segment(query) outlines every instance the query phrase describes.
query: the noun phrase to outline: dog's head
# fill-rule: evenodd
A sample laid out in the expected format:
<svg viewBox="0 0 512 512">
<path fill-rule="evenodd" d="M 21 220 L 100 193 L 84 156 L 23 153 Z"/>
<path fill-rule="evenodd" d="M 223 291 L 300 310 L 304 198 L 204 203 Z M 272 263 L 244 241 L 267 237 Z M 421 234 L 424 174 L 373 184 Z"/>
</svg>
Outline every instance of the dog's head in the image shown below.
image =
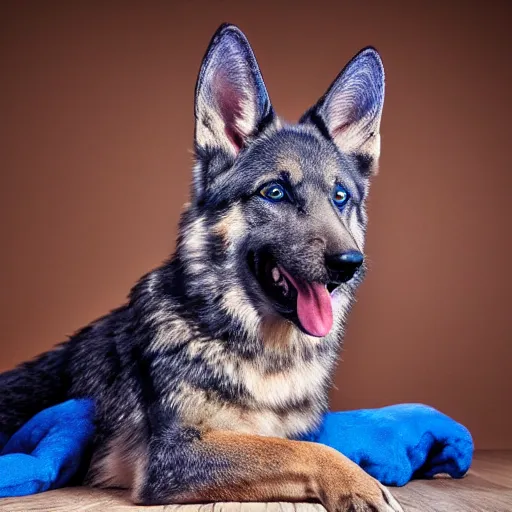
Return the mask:
<svg viewBox="0 0 512 512">
<path fill-rule="evenodd" d="M 328 335 L 333 323 L 332 297 L 357 283 L 364 261 L 363 249 L 366 220 L 364 205 L 368 193 L 369 179 L 376 172 L 380 148 L 379 129 L 384 97 L 384 70 L 378 53 L 372 48 L 364 49 L 349 62 L 315 106 L 308 110 L 296 125 L 283 124 L 274 112 L 255 58 L 248 41 L 239 29 L 231 25 L 222 25 L 214 36 L 203 61 L 196 88 L 195 109 L 195 163 L 191 204 L 180 243 L 188 261 L 188 270 L 197 276 L 203 272 L 204 281 L 212 266 L 225 282 L 242 289 L 242 294 L 234 295 L 220 287 L 232 303 L 229 308 L 250 307 L 235 301 L 247 302 L 260 315 L 278 315 L 292 322 L 309 335 L 321 337 Z"/>
</svg>

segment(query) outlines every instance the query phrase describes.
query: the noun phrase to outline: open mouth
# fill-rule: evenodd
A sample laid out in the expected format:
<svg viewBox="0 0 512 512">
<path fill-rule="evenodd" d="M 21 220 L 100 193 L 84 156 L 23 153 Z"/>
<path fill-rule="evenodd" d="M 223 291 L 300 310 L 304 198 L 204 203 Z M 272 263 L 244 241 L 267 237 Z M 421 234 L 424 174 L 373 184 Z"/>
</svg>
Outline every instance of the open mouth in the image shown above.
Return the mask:
<svg viewBox="0 0 512 512">
<path fill-rule="evenodd" d="M 333 317 L 331 297 L 331 292 L 339 285 L 334 283 L 325 284 L 314 282 L 309 282 L 301 278 L 293 276 L 268 253 L 250 254 L 249 262 L 251 269 L 265 294 L 277 312 L 297 325 L 307 334 L 318 337 L 325 337 L 330 331 L 333 324 Z"/>
</svg>

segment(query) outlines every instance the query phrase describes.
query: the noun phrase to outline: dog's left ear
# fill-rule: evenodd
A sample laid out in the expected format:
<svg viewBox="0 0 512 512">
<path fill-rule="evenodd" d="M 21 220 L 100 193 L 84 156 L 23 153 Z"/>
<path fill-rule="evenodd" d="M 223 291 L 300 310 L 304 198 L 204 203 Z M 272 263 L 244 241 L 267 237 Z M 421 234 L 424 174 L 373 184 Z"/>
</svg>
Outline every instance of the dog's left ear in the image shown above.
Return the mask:
<svg viewBox="0 0 512 512">
<path fill-rule="evenodd" d="M 380 56 L 376 50 L 369 47 L 358 53 L 344 68 L 318 103 L 305 113 L 300 122 L 315 124 L 327 137 L 331 138 L 342 152 L 355 155 L 361 159 L 363 170 L 370 175 L 376 173 L 378 161 L 380 154 L 380 124 L 384 100 L 385 82 L 384 70 Z"/>
<path fill-rule="evenodd" d="M 221 149 L 234 156 L 240 151 L 252 136 L 273 120 L 274 113 L 256 59 L 248 41 L 239 28 L 230 24 L 223 24 L 217 31 L 212 39 L 202 64 L 196 87 L 195 106 L 195 115 L 196 119 L 195 136 L 196 148 L 205 152 Z"/>
</svg>

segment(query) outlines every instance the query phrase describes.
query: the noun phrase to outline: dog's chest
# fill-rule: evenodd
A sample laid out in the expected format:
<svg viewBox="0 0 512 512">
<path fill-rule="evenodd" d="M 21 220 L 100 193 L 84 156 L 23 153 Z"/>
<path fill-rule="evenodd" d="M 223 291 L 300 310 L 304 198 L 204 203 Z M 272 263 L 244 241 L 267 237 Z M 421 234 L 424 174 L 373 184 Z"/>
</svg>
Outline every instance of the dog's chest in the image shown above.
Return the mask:
<svg viewBox="0 0 512 512">
<path fill-rule="evenodd" d="M 274 372 L 261 370 L 258 366 L 250 363 L 241 364 L 239 368 L 239 379 L 243 384 L 249 396 L 258 406 L 278 410 L 292 409 L 307 402 L 320 399 L 325 390 L 325 385 L 329 372 L 319 359 L 308 361 L 300 361 L 293 364 L 288 368 Z"/>
<path fill-rule="evenodd" d="M 258 361 L 250 361 L 220 357 L 215 360 L 215 369 L 233 393 L 232 397 L 221 396 L 217 393 L 182 383 L 179 391 L 172 399 L 174 405 L 178 405 L 184 423 L 207 428 L 229 430 L 268 436 L 285 437 L 292 437 L 308 430 L 314 426 L 325 404 L 330 371 L 330 367 L 317 357 L 307 361 L 297 361 L 278 371 L 271 371 Z"/>
</svg>

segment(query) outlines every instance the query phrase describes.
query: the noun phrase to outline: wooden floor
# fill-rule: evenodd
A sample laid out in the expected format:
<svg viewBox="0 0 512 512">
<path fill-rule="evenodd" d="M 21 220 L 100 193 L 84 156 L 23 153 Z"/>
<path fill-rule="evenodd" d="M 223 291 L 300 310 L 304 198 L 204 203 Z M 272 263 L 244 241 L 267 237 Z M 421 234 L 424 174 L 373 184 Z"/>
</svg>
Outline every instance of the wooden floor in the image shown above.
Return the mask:
<svg viewBox="0 0 512 512">
<path fill-rule="evenodd" d="M 468 475 L 462 480 L 452 480 L 448 478 L 439 478 L 429 481 L 415 481 L 402 488 L 393 488 L 393 492 L 404 508 L 405 512 L 512 512 L 512 451 L 481 451 L 476 453 L 473 466 Z M 104 511 L 113 512 L 132 512 L 138 510 L 154 512 L 316 512 L 324 512 L 323 506 L 312 504 L 268 503 L 226 503 L 201 505 L 140 507 L 130 505 L 127 493 L 120 491 L 107 491 L 84 488 L 68 488 L 23 498 L 0 499 L 0 511 L 9 512 L 75 512 L 79 511 L 96 512 Z"/>
</svg>

